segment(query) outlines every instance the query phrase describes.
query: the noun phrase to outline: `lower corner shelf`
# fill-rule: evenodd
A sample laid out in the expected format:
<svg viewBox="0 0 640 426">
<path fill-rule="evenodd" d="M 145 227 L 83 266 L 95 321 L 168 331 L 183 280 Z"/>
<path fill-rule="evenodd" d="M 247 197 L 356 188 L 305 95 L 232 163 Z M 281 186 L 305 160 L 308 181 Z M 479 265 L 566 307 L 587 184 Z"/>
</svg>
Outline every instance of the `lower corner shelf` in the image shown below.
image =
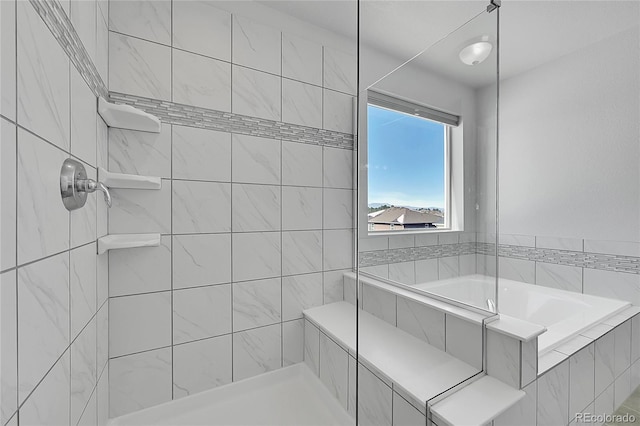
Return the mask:
<svg viewBox="0 0 640 426">
<path fill-rule="evenodd" d="M 117 234 L 107 235 L 98 239 L 98 254 L 102 254 L 109 250 L 142 247 L 156 247 L 160 245 L 160 233 L 147 233 L 145 234 Z"/>
</svg>

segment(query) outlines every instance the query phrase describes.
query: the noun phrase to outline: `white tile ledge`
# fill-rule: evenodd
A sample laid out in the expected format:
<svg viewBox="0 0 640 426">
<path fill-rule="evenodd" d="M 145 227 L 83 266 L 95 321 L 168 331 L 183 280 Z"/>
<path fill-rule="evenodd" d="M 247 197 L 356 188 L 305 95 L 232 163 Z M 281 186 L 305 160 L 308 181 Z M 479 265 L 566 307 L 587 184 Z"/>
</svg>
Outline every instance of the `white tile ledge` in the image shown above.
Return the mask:
<svg viewBox="0 0 640 426">
<path fill-rule="evenodd" d="M 528 342 L 536 338 L 547 330 L 544 326 L 540 325 L 502 314 L 499 314 L 497 319 L 488 323 L 487 324 L 487 329 L 506 335 L 524 342 Z"/>
<path fill-rule="evenodd" d="M 631 306 L 619 313 L 603 321 L 604 324 L 614 327 L 620 325 L 629 319 L 640 313 L 640 307 L 636 306 Z"/>
<path fill-rule="evenodd" d="M 538 358 L 538 377 L 564 361 L 569 358 L 569 355 L 553 350 Z"/>
<path fill-rule="evenodd" d="M 485 376 L 440 401 L 431 408 L 433 419 L 439 426 L 471 426 L 476 425 L 480 426 L 489 423 L 516 403 L 526 395 L 525 391 L 515 389 L 490 376 Z"/>
<path fill-rule="evenodd" d="M 479 370 L 370 314 L 359 310 L 359 359 L 372 366 L 382 375 L 381 380 L 393 383 L 394 388 L 399 387 L 415 401 L 426 401 L 476 375 Z M 303 313 L 306 319 L 310 321 L 351 353 L 355 353 L 356 331 L 356 308 L 347 302 L 337 302 L 305 310 Z"/>
<path fill-rule="evenodd" d="M 475 310 L 470 307 L 465 308 L 436 298 L 438 296 L 428 296 L 396 286 L 387 283 L 361 274 L 360 277 L 360 282 L 417 302 L 423 304 L 436 310 L 476 324 L 482 325 L 485 320 L 495 315 L 491 313 L 479 310 Z M 355 272 L 345 272 L 344 277 L 355 282 L 356 276 Z"/>
<path fill-rule="evenodd" d="M 605 335 L 606 333 L 610 332 L 616 327 L 622 324 L 640 313 L 640 307 L 632 306 L 619 313 L 586 330 L 560 346 L 538 358 L 538 377 L 559 364 L 585 347 L 589 344 Z"/>
</svg>

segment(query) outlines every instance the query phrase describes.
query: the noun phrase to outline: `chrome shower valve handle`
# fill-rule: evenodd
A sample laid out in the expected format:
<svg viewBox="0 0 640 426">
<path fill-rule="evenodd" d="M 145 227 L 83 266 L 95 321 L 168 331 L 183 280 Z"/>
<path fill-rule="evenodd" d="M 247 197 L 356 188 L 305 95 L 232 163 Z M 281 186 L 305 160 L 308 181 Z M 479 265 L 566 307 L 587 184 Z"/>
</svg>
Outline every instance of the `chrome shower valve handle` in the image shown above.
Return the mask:
<svg viewBox="0 0 640 426">
<path fill-rule="evenodd" d="M 92 179 L 87 179 L 85 180 L 78 180 L 76 183 L 76 190 L 80 192 L 92 193 L 98 190 L 103 192 L 105 202 L 109 208 L 112 206 L 112 201 L 110 193 L 108 189 L 102 182 L 96 181 Z"/>
<path fill-rule="evenodd" d="M 61 171 L 60 180 L 61 195 L 63 203 L 67 210 L 74 210 L 82 207 L 86 202 L 87 194 L 98 190 L 103 192 L 105 202 L 110 208 L 112 205 L 112 200 L 108 188 L 102 183 L 88 178 L 84 166 L 78 161 L 69 158 L 64 161 Z"/>
</svg>

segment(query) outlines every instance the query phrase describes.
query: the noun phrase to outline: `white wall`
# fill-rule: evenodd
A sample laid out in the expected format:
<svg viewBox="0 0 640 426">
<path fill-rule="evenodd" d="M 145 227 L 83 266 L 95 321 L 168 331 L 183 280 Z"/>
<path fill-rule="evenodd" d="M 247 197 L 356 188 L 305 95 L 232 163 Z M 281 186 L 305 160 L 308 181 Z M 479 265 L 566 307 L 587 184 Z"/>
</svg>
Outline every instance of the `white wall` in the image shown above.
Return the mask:
<svg viewBox="0 0 640 426">
<path fill-rule="evenodd" d="M 639 31 L 636 27 L 500 83 L 500 221 L 501 233 L 633 241 L 640 241 L 640 98 L 640 80 Z"/>
</svg>

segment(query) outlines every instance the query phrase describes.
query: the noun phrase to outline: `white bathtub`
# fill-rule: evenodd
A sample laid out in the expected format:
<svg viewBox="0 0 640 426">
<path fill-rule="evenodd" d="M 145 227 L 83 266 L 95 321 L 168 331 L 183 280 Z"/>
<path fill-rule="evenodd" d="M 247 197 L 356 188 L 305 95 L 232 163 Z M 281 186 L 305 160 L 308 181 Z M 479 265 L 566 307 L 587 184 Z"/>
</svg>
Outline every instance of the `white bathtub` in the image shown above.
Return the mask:
<svg viewBox="0 0 640 426">
<path fill-rule="evenodd" d="M 498 307 L 499 313 L 544 326 L 548 330 L 538 337 L 538 353 L 542 356 L 583 331 L 616 314 L 630 306 L 629 302 L 561 290 L 504 279 L 499 279 Z M 482 308 L 487 309 L 487 299 L 495 299 L 495 278 L 479 275 L 470 275 L 461 277 L 415 285 L 415 287 L 449 298 Z"/>
</svg>

